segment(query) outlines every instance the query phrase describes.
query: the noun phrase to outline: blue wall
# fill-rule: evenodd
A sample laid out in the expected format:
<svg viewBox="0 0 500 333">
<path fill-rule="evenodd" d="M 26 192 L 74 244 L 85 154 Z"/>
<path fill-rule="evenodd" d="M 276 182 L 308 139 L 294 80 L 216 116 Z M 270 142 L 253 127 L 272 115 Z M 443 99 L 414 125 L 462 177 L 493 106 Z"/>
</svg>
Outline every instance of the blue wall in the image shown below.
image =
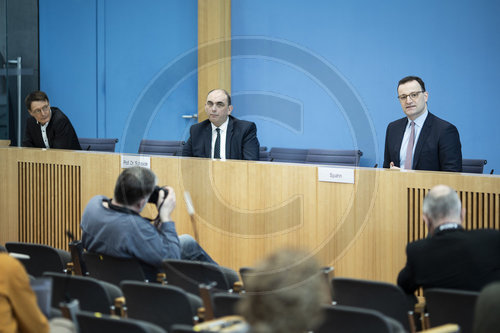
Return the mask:
<svg viewBox="0 0 500 333">
<path fill-rule="evenodd" d="M 423 77 L 429 92 L 429 110 L 456 125 L 460 132 L 464 158 L 488 158 L 487 170 L 500 168 L 500 131 L 496 130 L 500 117 L 495 104 L 496 78 L 500 76 L 500 23 L 497 19 L 500 5 L 499 1 L 428 0 L 412 3 L 397 0 L 371 1 L 235 0 L 232 4 L 232 91 L 235 106 L 234 115 L 257 122 L 260 143 L 269 147 L 307 147 L 341 149 L 359 148 L 363 151 L 362 166 L 382 164 L 385 130 L 388 122 L 404 116 L 395 94 L 397 81 L 407 75 L 414 74 Z M 132 0 L 40 0 L 40 52 L 41 88 L 47 90 L 53 105 L 58 105 L 71 117 L 79 136 L 119 137 L 121 151 L 134 152 L 141 138 L 164 139 L 185 139 L 191 122 L 180 119 L 181 114 L 197 112 L 196 57 L 191 53 L 197 44 L 197 0 L 150 0 L 140 2 Z"/>
</svg>

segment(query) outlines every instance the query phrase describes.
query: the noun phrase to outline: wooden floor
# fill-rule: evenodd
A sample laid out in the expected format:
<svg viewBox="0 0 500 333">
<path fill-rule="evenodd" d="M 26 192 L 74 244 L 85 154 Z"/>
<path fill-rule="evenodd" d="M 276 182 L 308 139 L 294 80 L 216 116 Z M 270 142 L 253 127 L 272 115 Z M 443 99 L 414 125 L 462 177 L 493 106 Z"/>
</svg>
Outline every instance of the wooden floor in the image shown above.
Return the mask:
<svg viewBox="0 0 500 333">
<path fill-rule="evenodd" d="M 447 184 L 458 190 L 467 210 L 466 228 L 500 228 L 500 180 L 499 176 L 409 171 L 405 172 L 364 168 L 355 169 L 355 184 L 326 183 L 318 181 L 317 166 L 311 165 L 234 161 L 214 161 L 205 159 L 170 157 L 151 157 L 151 168 L 158 175 L 160 185 L 172 185 L 177 195 L 177 207 L 173 215 L 179 233 L 199 234 L 199 242 L 219 264 L 235 268 L 251 265 L 267 254 L 281 247 L 298 247 L 308 250 L 320 260 L 323 265 L 334 265 L 336 275 L 394 282 L 399 271 L 405 263 L 405 246 L 408 241 L 424 237 L 426 232 L 421 219 L 422 200 L 428 190 L 436 184 Z M 0 242 L 21 241 L 41 243 L 67 250 L 68 242 L 65 232 L 69 230 L 80 238 L 79 221 L 86 204 L 92 196 L 100 194 L 112 196 L 115 181 L 120 172 L 120 154 L 15 148 L 0 148 Z M 190 221 L 183 198 L 184 191 L 190 191 L 196 211 L 194 226 Z M 156 215 L 155 207 L 147 207 L 144 215 Z"/>
</svg>

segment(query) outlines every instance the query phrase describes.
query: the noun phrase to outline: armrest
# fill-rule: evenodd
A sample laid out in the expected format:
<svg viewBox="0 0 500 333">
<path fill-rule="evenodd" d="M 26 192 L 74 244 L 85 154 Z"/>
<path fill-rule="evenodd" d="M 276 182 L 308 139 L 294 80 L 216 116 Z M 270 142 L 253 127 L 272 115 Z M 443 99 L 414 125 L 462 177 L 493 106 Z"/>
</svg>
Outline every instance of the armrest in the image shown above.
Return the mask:
<svg viewBox="0 0 500 333">
<path fill-rule="evenodd" d="M 446 324 L 444 325 L 438 326 L 434 328 L 421 331 L 419 332 L 426 333 L 456 333 L 460 332 L 460 328 L 459 325 L 455 324 Z"/>
</svg>

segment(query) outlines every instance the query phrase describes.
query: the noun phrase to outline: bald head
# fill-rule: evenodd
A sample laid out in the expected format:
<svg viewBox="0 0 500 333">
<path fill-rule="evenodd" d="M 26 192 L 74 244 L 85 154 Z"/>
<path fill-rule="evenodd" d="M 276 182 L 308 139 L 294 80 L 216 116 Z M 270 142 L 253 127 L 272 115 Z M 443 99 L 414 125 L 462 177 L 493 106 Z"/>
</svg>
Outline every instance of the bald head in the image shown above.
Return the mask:
<svg viewBox="0 0 500 333">
<path fill-rule="evenodd" d="M 423 211 L 424 217 L 428 219 L 429 227 L 436 227 L 443 223 L 461 223 L 462 215 L 461 203 L 456 191 L 450 187 L 445 185 L 437 185 L 430 190 L 423 203 Z"/>
</svg>

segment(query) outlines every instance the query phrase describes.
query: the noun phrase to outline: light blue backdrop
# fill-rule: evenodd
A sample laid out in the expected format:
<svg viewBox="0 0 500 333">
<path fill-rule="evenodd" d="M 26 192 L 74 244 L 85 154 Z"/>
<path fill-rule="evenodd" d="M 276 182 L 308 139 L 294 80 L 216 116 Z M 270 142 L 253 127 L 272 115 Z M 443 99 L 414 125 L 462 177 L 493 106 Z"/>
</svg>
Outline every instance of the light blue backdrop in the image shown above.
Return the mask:
<svg viewBox="0 0 500 333">
<path fill-rule="evenodd" d="M 235 106 L 234 115 L 257 122 L 260 143 L 269 147 L 300 147 L 342 149 L 358 148 L 364 152 L 362 166 L 382 165 L 385 130 L 388 122 L 404 116 L 395 94 L 397 81 L 404 76 L 413 74 L 423 77 L 428 90 L 430 111 L 456 125 L 461 135 L 463 156 L 467 158 L 487 158 L 486 170 L 500 169 L 500 134 L 497 129 L 500 119 L 495 101 L 497 92 L 496 82 L 500 74 L 500 23 L 497 19 L 500 2 L 493 0 L 466 1 L 462 0 L 425 0 L 415 3 L 396 0 L 366 1 L 233 0 L 232 5 L 232 91 Z M 186 138 L 191 121 L 181 119 L 180 114 L 197 113 L 196 57 L 192 53 L 197 44 L 197 0 L 93 0 L 40 0 L 40 51 L 41 89 L 48 91 L 52 104 L 62 108 L 72 120 L 79 136 L 116 137 L 120 139 L 118 151 L 135 152 L 141 138 L 174 140 Z"/>
</svg>

